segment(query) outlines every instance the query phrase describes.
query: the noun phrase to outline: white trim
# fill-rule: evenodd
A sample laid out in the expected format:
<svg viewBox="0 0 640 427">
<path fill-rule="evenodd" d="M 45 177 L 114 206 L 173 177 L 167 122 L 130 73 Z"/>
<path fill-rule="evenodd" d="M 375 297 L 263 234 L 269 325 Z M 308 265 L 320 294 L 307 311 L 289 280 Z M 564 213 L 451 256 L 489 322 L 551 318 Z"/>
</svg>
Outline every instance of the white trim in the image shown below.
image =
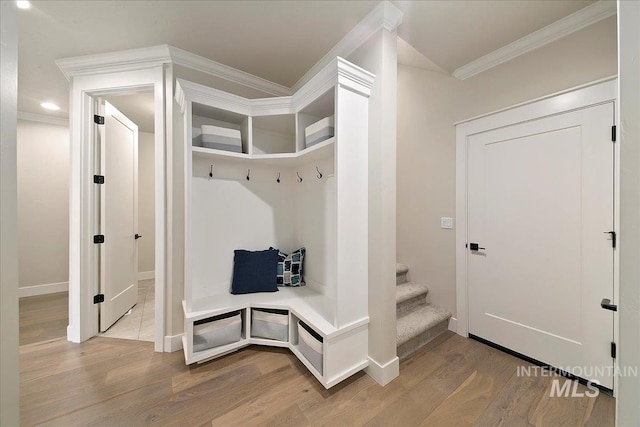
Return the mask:
<svg viewBox="0 0 640 427">
<path fill-rule="evenodd" d="M 370 357 L 368 358 L 369 364 L 363 371 L 376 381 L 379 385 L 384 386 L 386 385 L 399 376 L 399 358 L 395 357 L 390 361 L 384 364 L 380 364 Z"/>
<path fill-rule="evenodd" d="M 302 76 L 291 88 L 292 93 L 298 92 L 309 81 L 337 57 L 341 57 L 346 58 L 369 39 L 373 35 L 378 31 L 382 29 L 389 31 L 393 31 L 402 23 L 403 17 L 403 13 L 394 5 L 390 2 L 386 0 L 382 2 L 366 16 L 323 57 Z"/>
<path fill-rule="evenodd" d="M 527 35 L 509 44 L 491 52 L 454 70 L 453 77 L 464 80 L 494 67 L 531 51 L 541 47 L 607 18 L 616 15 L 616 1 L 600 0 L 541 29 Z"/>
<path fill-rule="evenodd" d="M 243 86 L 261 91 L 271 95 L 280 96 L 287 96 L 291 94 L 291 89 L 287 87 L 223 64 L 178 48 L 168 45 L 169 55 L 173 64 L 185 67 L 211 75 Z"/>
<path fill-rule="evenodd" d="M 244 86 L 277 96 L 288 95 L 292 92 L 286 87 L 223 64 L 172 46 L 164 44 L 150 47 L 59 59 L 54 62 L 69 81 L 73 77 L 100 74 L 114 72 L 121 72 L 145 69 L 171 63 L 182 66 Z"/>
<path fill-rule="evenodd" d="M 18 291 L 19 298 L 42 295 L 57 293 L 62 292 L 68 292 L 69 288 L 69 282 L 61 282 L 55 283 L 29 286 L 19 286 Z"/>
<path fill-rule="evenodd" d="M 94 172 L 95 150 L 94 140 L 96 131 L 92 116 L 96 111 L 95 96 L 139 90 L 144 87 L 154 90 L 155 124 L 155 228 L 155 272 L 156 308 L 155 351 L 164 351 L 165 303 L 166 217 L 166 167 L 165 158 L 166 148 L 165 119 L 164 65 L 154 67 L 106 74 L 91 73 L 72 77 L 70 110 L 72 114 L 70 125 L 70 178 L 69 315 L 68 340 L 75 342 L 84 341 L 98 334 L 98 311 L 91 298 L 98 292 L 97 269 L 97 250 L 94 244 L 96 189 L 91 179 Z"/>
<path fill-rule="evenodd" d="M 465 245 L 467 241 L 467 177 L 466 173 L 467 163 L 467 139 L 471 135 L 527 121 L 558 114 L 607 102 L 616 101 L 617 79 L 603 81 L 587 85 L 579 89 L 540 99 L 516 106 L 491 115 L 456 124 L 456 221 L 458 225 L 458 231 L 456 235 L 456 290 L 457 310 L 456 331 L 459 335 L 468 336 L 469 326 L 468 321 L 467 252 Z"/>
<path fill-rule="evenodd" d="M 457 333 L 457 318 L 455 317 L 451 317 L 449 320 L 449 321 L 448 329 L 451 331 L 455 333 Z"/>
<path fill-rule="evenodd" d="M 529 105 L 539 101 L 542 101 L 562 95 L 570 93 L 586 88 L 617 79 L 617 75 L 613 75 L 567 89 L 529 100 L 503 108 L 459 121 L 454 123 L 454 126 L 497 114 L 505 111 L 512 110 L 519 107 Z"/>
<path fill-rule="evenodd" d="M 138 272 L 138 280 L 147 280 L 154 279 L 155 277 L 155 270 L 152 270 L 148 271 Z"/>
<path fill-rule="evenodd" d="M 151 47 L 112 52 L 59 59 L 54 62 L 70 82 L 72 77 L 92 75 L 114 72 L 121 72 L 145 69 L 162 65 L 171 61 L 169 46 L 165 44 Z"/>
<path fill-rule="evenodd" d="M 25 112 L 18 112 L 18 120 L 23 120 L 56 125 L 60 126 L 69 127 L 69 122 L 68 118 L 59 117 L 51 116 L 40 114 Z"/>
<path fill-rule="evenodd" d="M 182 338 L 184 334 L 178 334 L 180 335 L 168 336 L 164 336 L 164 352 L 173 352 L 178 351 L 183 349 L 183 342 Z"/>
</svg>

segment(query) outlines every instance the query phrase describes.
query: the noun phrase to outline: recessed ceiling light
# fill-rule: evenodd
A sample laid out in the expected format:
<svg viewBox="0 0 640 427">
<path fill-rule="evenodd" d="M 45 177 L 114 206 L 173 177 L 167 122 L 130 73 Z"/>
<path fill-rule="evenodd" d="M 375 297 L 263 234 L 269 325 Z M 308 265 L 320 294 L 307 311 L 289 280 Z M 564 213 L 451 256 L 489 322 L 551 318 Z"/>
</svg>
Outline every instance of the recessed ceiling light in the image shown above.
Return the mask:
<svg viewBox="0 0 640 427">
<path fill-rule="evenodd" d="M 49 102 L 44 102 L 40 104 L 41 106 L 42 107 L 48 110 L 56 111 L 61 109 L 60 108 L 58 105 L 57 105 L 53 103 Z"/>
<path fill-rule="evenodd" d="M 17 7 L 21 9 L 27 9 L 31 8 L 31 4 L 29 1 L 25 0 L 17 0 L 16 3 Z"/>
</svg>

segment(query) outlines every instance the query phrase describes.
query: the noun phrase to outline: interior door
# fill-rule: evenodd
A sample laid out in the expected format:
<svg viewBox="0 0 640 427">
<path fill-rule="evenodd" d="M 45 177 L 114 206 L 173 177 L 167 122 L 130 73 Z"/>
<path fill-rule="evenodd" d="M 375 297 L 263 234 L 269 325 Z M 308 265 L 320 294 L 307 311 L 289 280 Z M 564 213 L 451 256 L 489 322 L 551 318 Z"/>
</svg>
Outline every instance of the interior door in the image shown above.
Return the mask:
<svg viewBox="0 0 640 427">
<path fill-rule="evenodd" d="M 614 146 L 611 140 L 611 128 L 614 118 L 613 102 L 502 128 L 471 136 L 468 140 L 468 245 L 469 333 L 477 336 L 552 366 L 563 369 L 589 380 L 595 380 L 607 388 L 613 389 L 611 346 L 613 339 L 613 313 L 599 307 L 603 298 L 613 299 L 614 283 L 614 252 L 611 232 L 614 228 Z"/>
<path fill-rule="evenodd" d="M 105 101 L 104 110 L 104 126 L 102 126 L 100 164 L 105 180 L 101 186 L 100 211 L 101 232 L 104 236 L 104 242 L 101 246 L 100 255 L 100 282 L 101 292 L 104 296 L 104 301 L 100 306 L 100 331 L 105 331 L 132 307 L 136 304 L 138 293 L 138 256 L 137 249 L 138 207 L 138 127 L 109 103 Z"/>
</svg>

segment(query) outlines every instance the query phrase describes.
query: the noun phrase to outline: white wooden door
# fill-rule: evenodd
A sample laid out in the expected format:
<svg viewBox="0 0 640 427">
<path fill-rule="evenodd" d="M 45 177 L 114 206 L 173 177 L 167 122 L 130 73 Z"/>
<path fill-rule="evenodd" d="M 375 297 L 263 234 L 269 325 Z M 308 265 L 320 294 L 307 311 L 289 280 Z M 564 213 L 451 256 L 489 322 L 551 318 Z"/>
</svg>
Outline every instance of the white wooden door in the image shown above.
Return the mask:
<svg viewBox="0 0 640 427">
<path fill-rule="evenodd" d="M 483 249 L 468 252 L 469 333 L 553 366 L 564 369 L 613 389 L 611 346 L 613 339 L 613 313 L 600 308 L 602 298 L 613 299 L 614 253 L 610 231 L 614 231 L 614 148 L 611 137 L 614 109 L 612 102 L 601 105 L 531 121 L 470 136 L 468 140 L 468 240 Z"/>
<path fill-rule="evenodd" d="M 138 255 L 137 250 L 138 204 L 138 127 L 109 103 L 105 102 L 104 111 L 105 122 L 102 128 L 100 160 L 105 182 L 101 187 L 101 204 L 100 215 L 101 231 L 105 238 L 100 250 L 100 276 L 101 292 L 104 296 L 104 301 L 100 306 L 100 331 L 105 331 L 132 307 L 136 304 L 138 293 Z"/>
</svg>

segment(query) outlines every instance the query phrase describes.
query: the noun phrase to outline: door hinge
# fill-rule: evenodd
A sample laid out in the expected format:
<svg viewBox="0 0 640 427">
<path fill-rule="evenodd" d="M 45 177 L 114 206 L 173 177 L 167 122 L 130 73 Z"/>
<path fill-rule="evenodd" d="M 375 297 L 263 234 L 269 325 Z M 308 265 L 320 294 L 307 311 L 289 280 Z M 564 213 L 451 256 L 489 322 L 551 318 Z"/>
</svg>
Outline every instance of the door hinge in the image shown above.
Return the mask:
<svg viewBox="0 0 640 427">
<path fill-rule="evenodd" d="M 105 238 L 104 235 L 94 235 L 94 244 L 101 244 L 105 242 Z"/>
<path fill-rule="evenodd" d="M 104 294 L 98 294 L 93 297 L 94 304 L 96 304 L 103 303 L 105 299 Z"/>
<path fill-rule="evenodd" d="M 104 184 L 105 182 L 105 177 L 102 175 L 94 175 L 93 182 L 96 184 Z"/>
<path fill-rule="evenodd" d="M 105 117 L 103 116 L 98 115 L 94 115 L 94 123 L 98 124 L 99 125 L 104 125 L 105 121 Z"/>
<path fill-rule="evenodd" d="M 617 355 L 616 343 L 615 342 L 611 342 L 611 357 L 615 359 Z"/>
<path fill-rule="evenodd" d="M 610 231 L 608 232 L 604 232 L 604 234 L 610 234 L 611 236 L 611 240 L 612 248 L 614 248 L 615 249 L 617 245 L 617 233 L 614 231 Z"/>
<path fill-rule="evenodd" d="M 611 129 L 611 136 L 612 142 L 616 142 L 617 138 L 617 126 L 615 125 L 613 125 Z"/>
</svg>

